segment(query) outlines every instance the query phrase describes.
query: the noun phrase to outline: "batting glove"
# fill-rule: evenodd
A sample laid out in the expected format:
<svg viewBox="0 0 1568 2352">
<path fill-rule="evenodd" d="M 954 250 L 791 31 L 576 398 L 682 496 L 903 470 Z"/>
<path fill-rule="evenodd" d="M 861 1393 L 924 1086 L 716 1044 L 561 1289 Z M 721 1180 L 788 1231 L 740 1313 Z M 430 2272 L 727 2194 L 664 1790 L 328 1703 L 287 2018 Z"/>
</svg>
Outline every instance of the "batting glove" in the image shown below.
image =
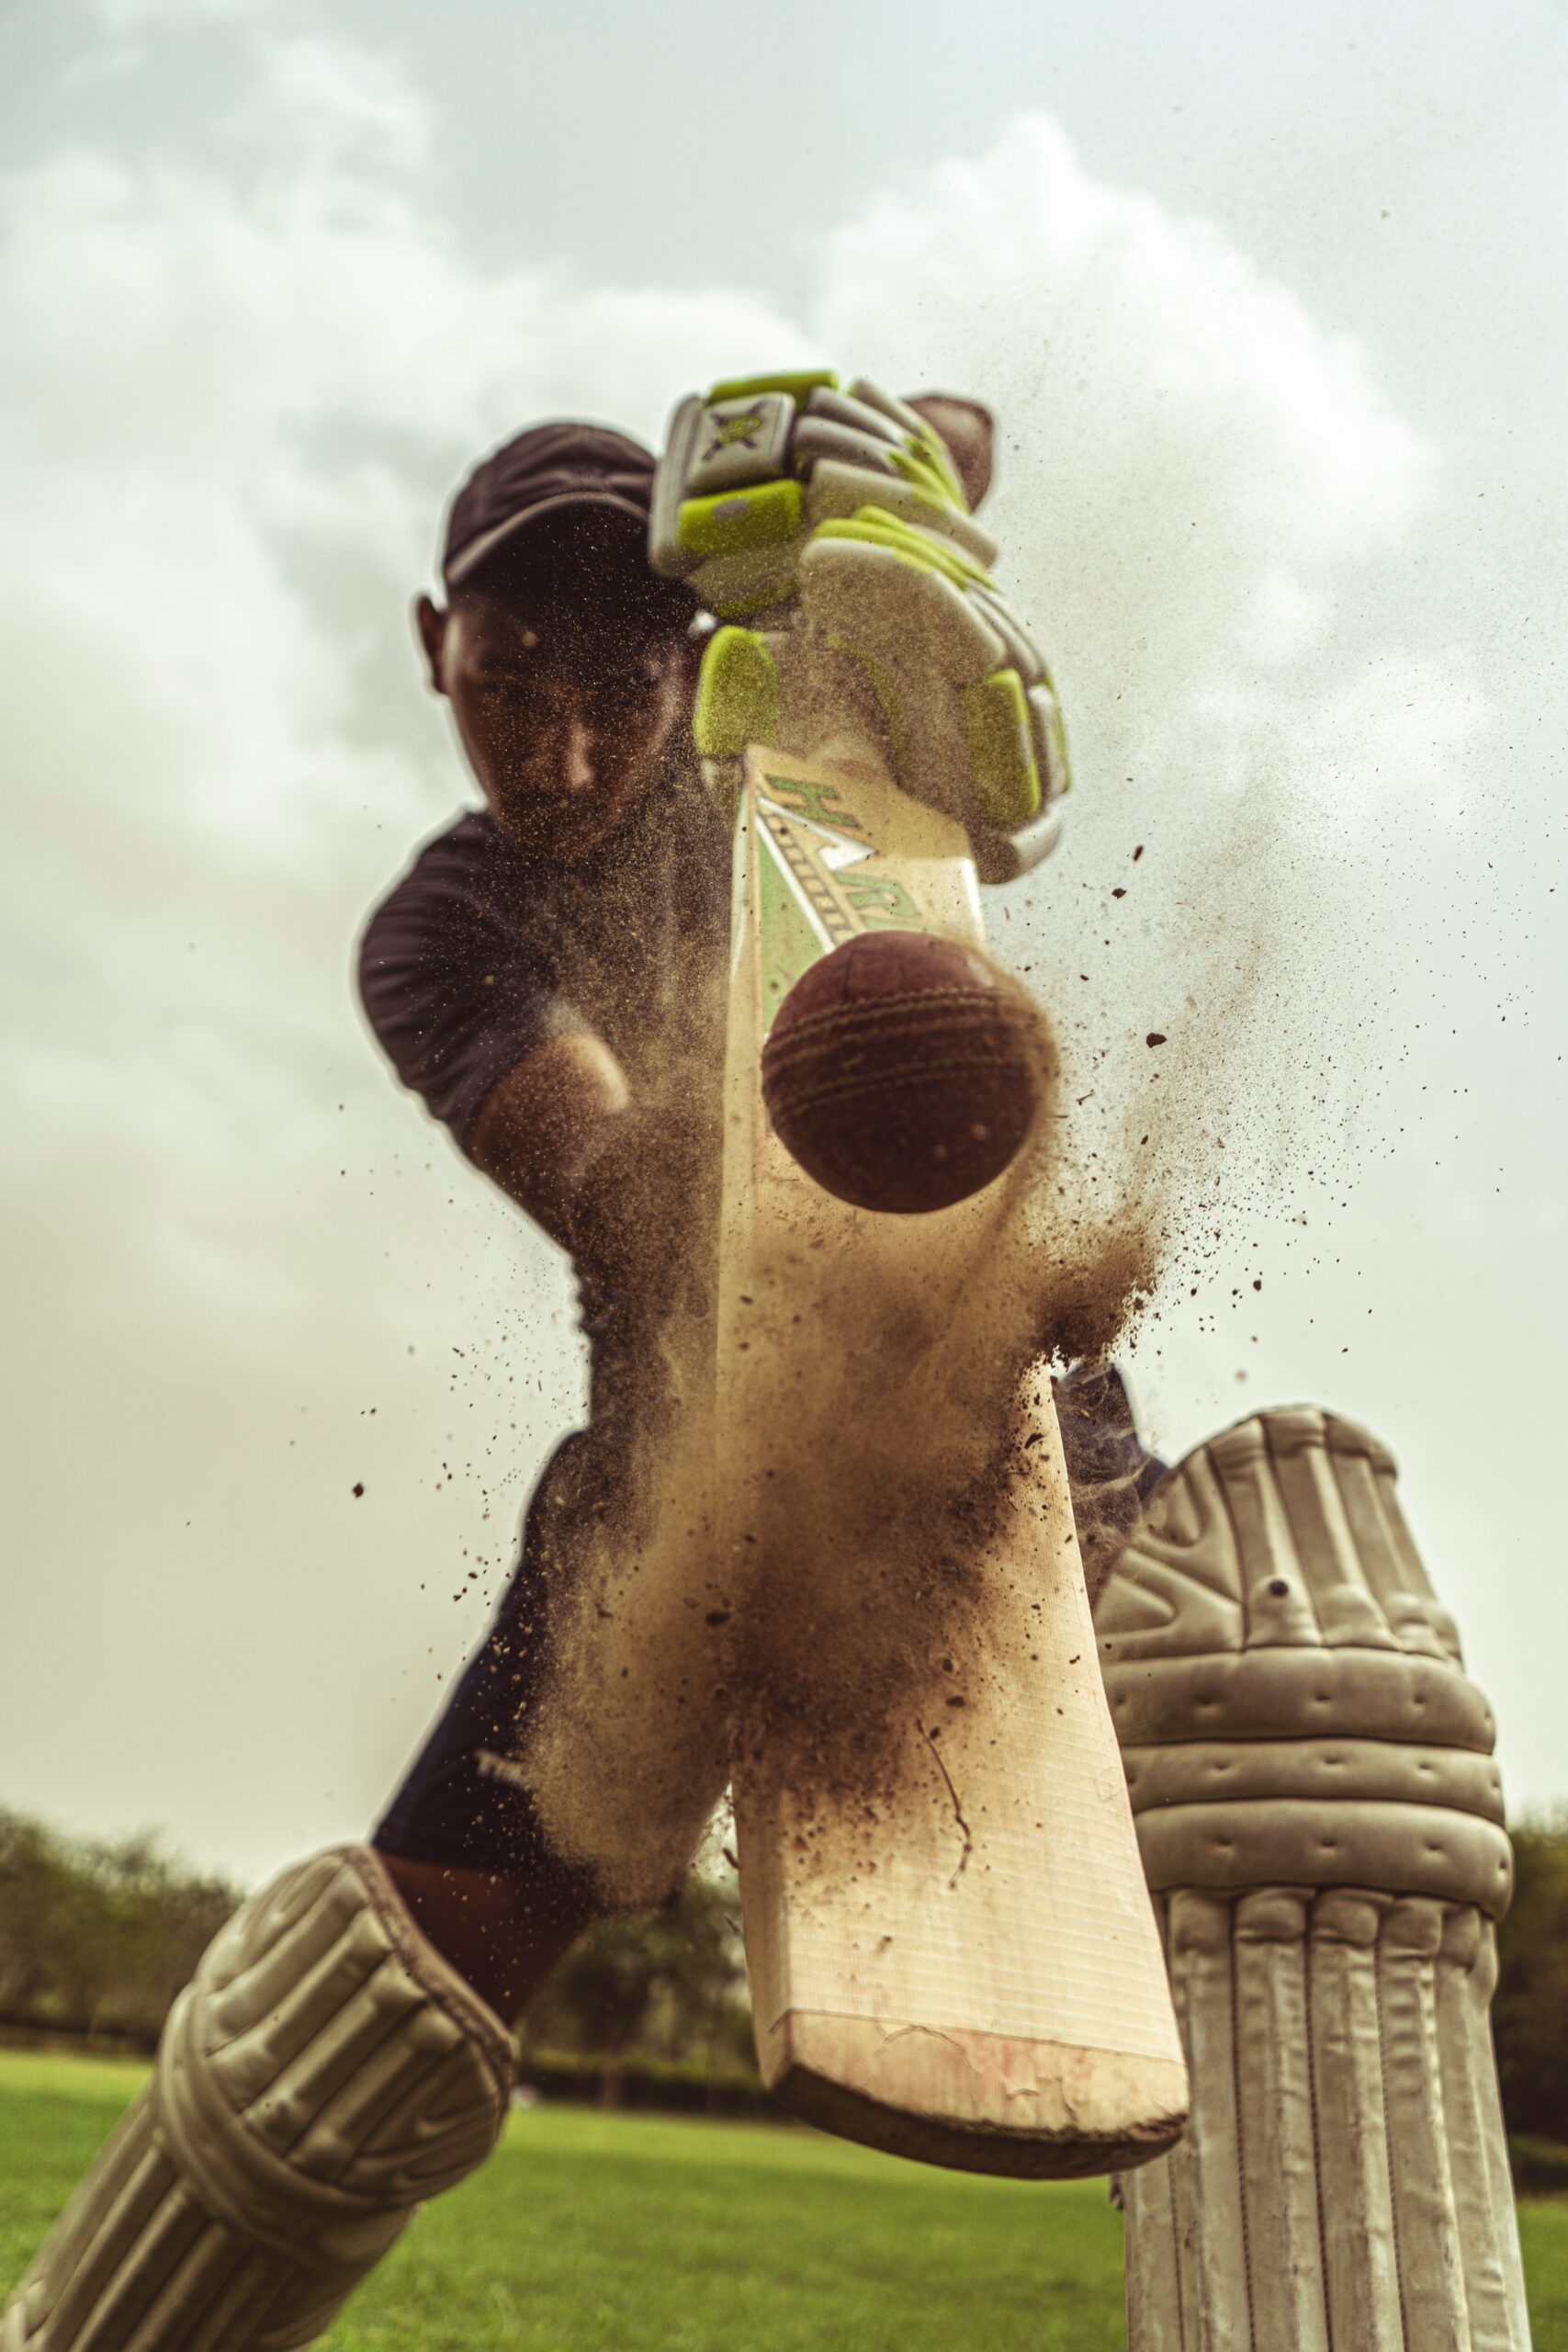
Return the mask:
<svg viewBox="0 0 1568 2352">
<path fill-rule="evenodd" d="M 698 748 L 710 762 L 734 759 L 749 742 L 772 742 L 778 719 L 778 663 L 791 622 L 855 663 L 874 694 L 902 788 L 955 816 L 968 828 L 983 879 L 1004 880 L 1035 864 L 1055 846 L 1060 825 L 1054 805 L 1071 782 L 1061 715 L 1043 659 L 989 576 L 996 546 L 973 520 L 941 436 L 911 408 L 861 380 L 843 392 L 830 373 L 728 381 L 680 406 L 655 485 L 650 536 L 652 569 L 684 581 L 722 622 L 705 654 L 694 713 Z"/>
</svg>

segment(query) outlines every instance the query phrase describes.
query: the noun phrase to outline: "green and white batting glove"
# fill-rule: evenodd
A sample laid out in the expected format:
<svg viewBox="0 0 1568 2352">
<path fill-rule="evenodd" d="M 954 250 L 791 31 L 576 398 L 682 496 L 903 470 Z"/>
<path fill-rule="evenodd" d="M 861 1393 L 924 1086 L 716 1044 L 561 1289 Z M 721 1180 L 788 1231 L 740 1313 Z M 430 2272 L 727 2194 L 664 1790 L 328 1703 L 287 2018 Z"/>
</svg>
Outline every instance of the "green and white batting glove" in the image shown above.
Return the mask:
<svg viewBox="0 0 1568 2352">
<path fill-rule="evenodd" d="M 772 741 L 778 718 L 780 667 L 805 632 L 855 664 L 874 693 L 900 784 L 915 797 L 947 810 L 968 827 L 983 878 L 1003 880 L 1036 864 L 1055 843 L 1060 825 L 1054 805 L 1071 781 L 1059 708 L 1043 660 L 989 576 L 996 547 L 974 521 L 941 436 L 914 410 L 862 380 L 840 391 L 835 376 L 823 372 L 730 381 L 681 405 L 655 484 L 650 536 L 652 569 L 684 581 L 722 622 L 705 656 L 694 719 L 699 752 L 712 762 L 736 758 L 748 741 Z"/>
</svg>

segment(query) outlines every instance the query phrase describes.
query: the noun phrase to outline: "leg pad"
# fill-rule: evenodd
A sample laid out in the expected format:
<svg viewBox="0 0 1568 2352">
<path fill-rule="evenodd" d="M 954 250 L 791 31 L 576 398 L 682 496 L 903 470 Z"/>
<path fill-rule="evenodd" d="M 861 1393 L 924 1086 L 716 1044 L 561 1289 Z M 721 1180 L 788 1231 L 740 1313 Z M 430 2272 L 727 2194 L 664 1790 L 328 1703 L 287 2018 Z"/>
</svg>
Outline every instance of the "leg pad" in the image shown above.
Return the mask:
<svg viewBox="0 0 1568 2352">
<path fill-rule="evenodd" d="M 497 2018 L 413 1927 L 378 1857 L 351 1848 L 298 1865 L 244 1904 L 217 1938 L 169 2017 L 153 2073 L 44 2245 L 0 2326 L 3 2352 L 288 2352 L 315 2340 L 426 2198 L 457 2184 L 491 2153 L 504 2121 L 513 2068 L 512 2042 Z"/>
</svg>

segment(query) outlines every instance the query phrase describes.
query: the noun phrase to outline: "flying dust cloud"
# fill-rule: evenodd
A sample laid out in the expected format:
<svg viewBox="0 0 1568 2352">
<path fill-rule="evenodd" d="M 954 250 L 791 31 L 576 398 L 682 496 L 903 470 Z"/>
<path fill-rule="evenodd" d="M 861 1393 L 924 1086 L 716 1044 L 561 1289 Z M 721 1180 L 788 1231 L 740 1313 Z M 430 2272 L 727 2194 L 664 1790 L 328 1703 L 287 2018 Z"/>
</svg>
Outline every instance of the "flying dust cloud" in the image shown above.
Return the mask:
<svg viewBox="0 0 1568 2352">
<path fill-rule="evenodd" d="M 1359 357 L 1212 232 L 1089 179 L 1054 128 L 1031 120 L 959 177 L 873 213 L 837 241 L 821 322 L 828 345 L 911 390 L 943 383 L 990 401 L 1002 424 L 998 494 L 987 516 L 1007 553 L 1001 571 L 1058 667 L 1082 780 L 1061 856 L 990 910 L 993 947 L 1045 1009 L 1061 1053 L 1058 1101 L 1032 1157 L 987 1196 L 985 1246 L 947 1250 L 934 1227 L 890 1240 L 898 1279 L 824 1278 L 806 1242 L 757 1286 L 746 1421 L 769 1432 L 766 1488 L 738 1532 L 715 1515 L 711 1339 L 700 1317 L 672 1318 L 659 1343 L 667 1393 L 562 1616 L 553 1690 L 528 1730 L 527 1761 L 550 1832 L 627 1903 L 657 1898 L 678 1872 L 723 1788 L 731 1739 L 810 1724 L 869 1789 L 886 1770 L 884 1695 L 933 1647 L 964 1671 L 976 1559 L 1020 1431 L 1013 1407 L 1026 1365 L 1109 1351 L 1135 1317 L 1183 1313 L 1255 1218 L 1278 1219 L 1298 1177 L 1343 1151 L 1346 1106 L 1366 1081 L 1367 965 L 1343 871 L 1412 785 L 1440 787 L 1475 723 L 1451 667 L 1365 636 L 1341 582 L 1399 537 L 1429 495 L 1433 454 L 1386 406 Z"/>
<path fill-rule="evenodd" d="M 908 1693 L 936 1685 L 957 1706 L 992 1668 L 986 1638 L 996 1574 L 985 1565 L 1004 1498 L 1032 1477 L 1047 1362 L 1103 1353 L 1150 1291 L 1167 1217 L 1148 1152 L 1134 1183 L 1075 1156 L 1054 1046 L 1035 1014 L 1045 1091 L 1031 1141 L 1003 1177 L 971 1202 L 934 1216 L 857 1216 L 803 1182 L 727 1290 L 716 1396 L 714 1322 L 677 1312 L 660 1338 L 662 1406 L 646 1419 L 639 1456 L 624 1492 L 563 1589 L 552 1680 L 525 1737 L 525 1761 L 549 1836 L 597 1872 L 610 1899 L 631 1907 L 658 1901 L 679 1878 L 724 1790 L 731 1754 L 788 1783 L 795 1805 L 872 1820 L 911 1765 Z"/>
<path fill-rule="evenodd" d="M 1279 1217 L 1307 1152 L 1322 1167 L 1345 1147 L 1345 1100 L 1362 1077 L 1353 991 L 1333 992 L 1355 943 L 1313 794 L 1301 790 L 1310 745 L 1266 696 L 1258 709 L 1141 721 L 1135 747 L 1101 723 L 1096 763 L 1136 758 L 1152 773 L 1181 774 L 1201 752 L 1211 770 L 1174 810 L 1145 807 L 1133 839 L 1105 805 L 1088 815 L 1086 842 L 989 912 L 994 947 L 1050 1023 L 1055 1081 L 1029 1149 L 975 1204 L 931 1218 L 863 1218 L 853 1251 L 832 1246 L 842 1210 L 805 1195 L 746 1279 L 746 1308 L 720 1341 L 726 1393 L 712 1396 L 712 1329 L 694 1317 L 666 1325 L 667 1407 L 649 1430 L 624 1508 L 604 1521 L 559 1624 L 553 1684 L 528 1731 L 525 1761 L 549 1835 L 628 1906 L 658 1901 L 677 1880 L 725 1788 L 730 1756 L 787 1781 L 795 1805 L 872 1824 L 912 1761 L 905 1696 L 945 1673 L 957 1698 L 987 1670 L 987 1614 L 1001 1604 L 986 1556 L 1003 1498 L 1031 1477 L 1029 1408 L 1051 1365 L 1108 1356 L 1138 1320 L 1182 1312 L 1252 1220 Z"/>
</svg>

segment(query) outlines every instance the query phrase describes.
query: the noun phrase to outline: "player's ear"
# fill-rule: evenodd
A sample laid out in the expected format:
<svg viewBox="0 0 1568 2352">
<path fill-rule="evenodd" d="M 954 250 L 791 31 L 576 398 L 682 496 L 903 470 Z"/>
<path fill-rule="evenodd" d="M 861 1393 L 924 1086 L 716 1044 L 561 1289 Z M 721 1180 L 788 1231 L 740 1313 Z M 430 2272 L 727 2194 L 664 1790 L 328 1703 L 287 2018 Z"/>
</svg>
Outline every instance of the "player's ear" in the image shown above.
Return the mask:
<svg viewBox="0 0 1568 2352">
<path fill-rule="evenodd" d="M 442 663 L 446 633 L 451 616 L 449 611 L 438 607 L 428 594 L 422 593 L 415 600 L 412 612 L 416 630 L 423 653 L 428 680 L 432 691 L 439 695 L 446 694 Z"/>
<path fill-rule="evenodd" d="M 701 633 L 689 629 L 670 639 L 669 673 L 677 678 L 685 693 L 694 696 L 705 652 L 710 640 L 711 631 Z"/>
<path fill-rule="evenodd" d="M 978 507 L 991 483 L 995 430 L 992 413 L 981 403 L 963 397 L 941 393 L 916 396 L 908 402 L 936 430 L 946 446 L 972 510 Z"/>
</svg>

